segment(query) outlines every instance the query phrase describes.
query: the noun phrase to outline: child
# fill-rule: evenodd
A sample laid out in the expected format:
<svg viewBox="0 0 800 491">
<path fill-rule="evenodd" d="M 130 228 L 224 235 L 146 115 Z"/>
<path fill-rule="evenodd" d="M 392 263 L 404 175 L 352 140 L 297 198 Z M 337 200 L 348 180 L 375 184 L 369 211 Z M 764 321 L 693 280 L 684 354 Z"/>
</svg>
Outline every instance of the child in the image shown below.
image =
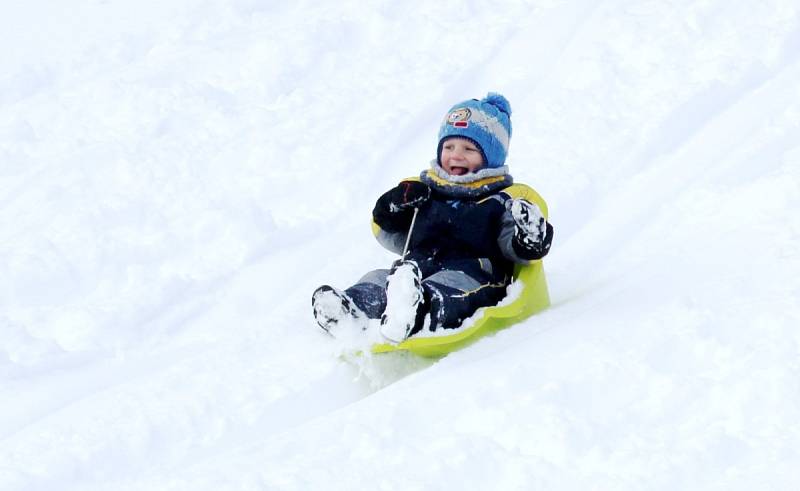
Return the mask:
<svg viewBox="0 0 800 491">
<path fill-rule="evenodd" d="M 380 319 L 380 333 L 390 342 L 398 343 L 424 329 L 432 331 L 456 328 L 479 308 L 493 305 L 503 298 L 512 278 L 514 263 L 522 264 L 544 257 L 550 248 L 553 232 L 538 206 L 521 198 L 531 188 L 514 184 L 505 162 L 511 133 L 510 105 L 502 95 L 489 93 L 485 99 L 464 101 L 452 107 L 441 124 L 436 158 L 420 177 L 405 180 L 379 198 L 373 211 L 373 232 L 383 246 L 399 254 L 408 251 L 389 269 L 370 271 L 354 285 L 342 291 L 327 285 L 319 287 L 311 298 L 316 320 L 323 329 L 335 335 L 337 328 L 354 323 L 366 329 L 368 319 Z"/>
</svg>

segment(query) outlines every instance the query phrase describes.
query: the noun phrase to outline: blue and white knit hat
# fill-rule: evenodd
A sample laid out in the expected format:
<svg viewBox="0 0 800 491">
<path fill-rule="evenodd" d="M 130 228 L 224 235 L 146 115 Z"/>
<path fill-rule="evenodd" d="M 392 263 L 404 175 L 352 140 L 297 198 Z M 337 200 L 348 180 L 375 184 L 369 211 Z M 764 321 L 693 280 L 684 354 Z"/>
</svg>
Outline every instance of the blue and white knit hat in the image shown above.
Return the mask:
<svg viewBox="0 0 800 491">
<path fill-rule="evenodd" d="M 462 102 L 453 106 L 448 112 L 440 126 L 437 153 L 437 162 L 441 165 L 441 152 L 444 141 L 451 137 L 467 138 L 477 144 L 482 151 L 486 168 L 498 168 L 504 165 L 508 150 L 511 133 L 511 124 L 510 119 L 511 111 L 509 102 L 505 97 L 499 94 L 490 92 L 483 100 L 474 99 Z"/>
</svg>

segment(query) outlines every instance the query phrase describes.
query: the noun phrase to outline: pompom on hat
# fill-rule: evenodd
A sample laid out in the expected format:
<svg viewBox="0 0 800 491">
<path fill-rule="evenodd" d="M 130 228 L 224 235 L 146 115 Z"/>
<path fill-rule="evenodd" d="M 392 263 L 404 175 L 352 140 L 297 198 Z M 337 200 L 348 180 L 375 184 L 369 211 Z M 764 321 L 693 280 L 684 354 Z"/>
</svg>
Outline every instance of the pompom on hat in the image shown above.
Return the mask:
<svg viewBox="0 0 800 491">
<path fill-rule="evenodd" d="M 485 167 L 494 169 L 504 166 L 508 150 L 511 133 L 511 124 L 510 120 L 511 110 L 508 100 L 502 95 L 490 92 L 484 99 L 479 100 L 475 99 L 464 101 L 453 106 L 447 113 L 440 127 L 437 154 L 437 162 L 441 165 L 441 152 L 444 141 L 452 137 L 459 137 L 471 140 L 481 149 L 484 159 Z"/>
</svg>

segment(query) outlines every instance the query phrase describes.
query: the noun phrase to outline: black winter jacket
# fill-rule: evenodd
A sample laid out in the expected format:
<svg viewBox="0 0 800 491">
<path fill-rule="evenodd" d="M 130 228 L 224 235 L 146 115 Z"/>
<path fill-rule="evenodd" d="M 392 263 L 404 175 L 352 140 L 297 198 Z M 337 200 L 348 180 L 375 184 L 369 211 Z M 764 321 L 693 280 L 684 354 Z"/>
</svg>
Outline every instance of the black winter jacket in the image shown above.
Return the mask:
<svg viewBox="0 0 800 491">
<path fill-rule="evenodd" d="M 449 176 L 436 165 L 417 178 L 408 179 L 427 183 L 432 190 L 430 199 L 420 206 L 409 244 L 409 257 L 435 262 L 446 270 L 454 264 L 463 264 L 463 259 L 477 259 L 494 280 L 509 282 L 514 265 L 541 259 L 549 250 L 553 234 L 552 224 L 547 223 L 545 238 L 534 246 L 526 246 L 506 205 L 513 198 L 521 198 L 538 205 L 546 219 L 547 205 L 534 190 L 523 184 L 514 184 L 509 174 L 487 175 L 468 181 L 459 178 L 464 176 Z M 380 243 L 390 250 L 402 254 L 413 216 L 413 210 L 392 211 L 389 205 L 392 189 L 379 198 L 373 211 L 373 230 Z"/>
</svg>

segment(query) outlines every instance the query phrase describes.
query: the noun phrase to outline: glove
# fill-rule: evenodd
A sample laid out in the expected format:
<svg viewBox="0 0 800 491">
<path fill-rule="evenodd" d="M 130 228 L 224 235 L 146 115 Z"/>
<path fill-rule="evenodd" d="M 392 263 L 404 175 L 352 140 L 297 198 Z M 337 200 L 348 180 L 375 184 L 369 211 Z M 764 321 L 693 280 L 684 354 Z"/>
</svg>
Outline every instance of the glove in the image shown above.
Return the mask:
<svg viewBox="0 0 800 491">
<path fill-rule="evenodd" d="M 545 238 L 547 231 L 547 223 L 541 211 L 537 205 L 520 198 L 515 198 L 506 203 L 507 208 L 510 212 L 515 223 L 516 234 L 515 235 L 518 241 L 527 248 L 534 249 L 540 248 Z"/>
<path fill-rule="evenodd" d="M 421 182 L 415 181 L 403 181 L 396 187 L 389 191 L 389 212 L 396 213 L 418 207 L 429 200 L 431 194 L 431 190 L 429 186 Z"/>
<path fill-rule="evenodd" d="M 426 184 L 416 181 L 402 181 L 399 185 L 383 194 L 377 201 L 373 211 L 373 219 L 377 225 L 388 232 L 405 232 L 409 228 L 412 218 L 411 210 L 422 205 L 430 199 L 431 190 Z"/>
</svg>

